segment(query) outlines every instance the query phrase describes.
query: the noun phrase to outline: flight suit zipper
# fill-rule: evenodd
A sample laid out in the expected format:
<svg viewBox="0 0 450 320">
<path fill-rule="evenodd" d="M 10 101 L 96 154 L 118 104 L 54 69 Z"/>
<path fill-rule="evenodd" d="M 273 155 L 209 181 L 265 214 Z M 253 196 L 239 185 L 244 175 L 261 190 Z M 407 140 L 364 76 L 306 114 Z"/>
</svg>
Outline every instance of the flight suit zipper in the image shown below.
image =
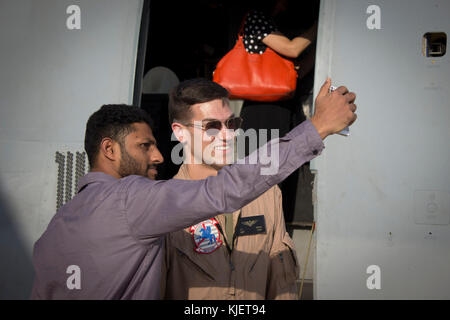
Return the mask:
<svg viewBox="0 0 450 320">
<path fill-rule="evenodd" d="M 235 267 L 232 260 L 232 254 L 233 250 L 230 245 L 224 233 L 221 225 L 220 222 L 216 225 L 223 237 L 229 254 L 230 279 L 229 286 L 229 292 L 228 290 L 229 295 L 234 296 L 236 295 L 235 282 L 236 284 L 236 276 Z M 233 236 L 231 240 L 233 245 L 233 249 L 235 247 L 236 233 L 236 227 L 234 229 Z M 240 211 L 236 226 L 238 226 L 239 224 L 240 219 L 241 215 Z"/>
</svg>

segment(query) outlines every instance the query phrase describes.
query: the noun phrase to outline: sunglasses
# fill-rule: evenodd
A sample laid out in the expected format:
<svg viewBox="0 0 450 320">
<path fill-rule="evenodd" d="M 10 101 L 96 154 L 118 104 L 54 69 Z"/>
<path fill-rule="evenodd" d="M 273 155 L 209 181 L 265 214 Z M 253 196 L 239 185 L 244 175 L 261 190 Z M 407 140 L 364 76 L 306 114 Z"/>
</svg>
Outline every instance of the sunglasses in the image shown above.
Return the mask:
<svg viewBox="0 0 450 320">
<path fill-rule="evenodd" d="M 186 124 L 186 126 L 198 127 L 206 131 L 213 129 L 220 131 L 221 129 L 224 124 L 227 129 L 234 130 L 240 129 L 243 121 L 243 119 L 239 117 L 235 117 L 225 120 L 225 122 L 222 122 L 218 120 L 213 120 L 204 122 L 203 125 L 200 126 L 196 124 L 192 123 Z"/>
</svg>

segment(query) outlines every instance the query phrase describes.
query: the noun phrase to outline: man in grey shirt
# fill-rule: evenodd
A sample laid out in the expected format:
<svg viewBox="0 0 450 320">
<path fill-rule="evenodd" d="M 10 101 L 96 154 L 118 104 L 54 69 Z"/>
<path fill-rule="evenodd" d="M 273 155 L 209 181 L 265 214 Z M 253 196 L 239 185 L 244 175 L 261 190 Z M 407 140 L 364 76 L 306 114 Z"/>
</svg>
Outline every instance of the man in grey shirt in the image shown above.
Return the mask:
<svg viewBox="0 0 450 320">
<path fill-rule="evenodd" d="M 160 299 L 161 264 L 163 255 L 163 235 L 193 225 L 223 212 L 232 212 L 242 207 L 285 178 L 304 163 L 316 157 L 324 147 L 322 140 L 331 134 L 338 132 L 356 120 L 355 94 L 342 87 L 329 94 L 330 82 L 328 78 L 317 96 L 315 115 L 295 128 L 284 137 L 270 142 L 277 145 L 279 154 L 279 168 L 277 173 L 272 175 L 261 175 L 262 164 L 236 164 L 223 168 L 218 175 L 202 180 L 178 180 L 156 181 L 146 178 L 157 173 L 155 165 L 164 161 L 157 148 L 146 113 L 139 108 L 122 105 L 106 105 L 92 115 L 86 124 L 85 147 L 92 170 L 79 181 L 78 194 L 55 214 L 44 233 L 34 246 L 33 259 L 35 270 L 35 280 L 32 292 L 32 299 Z"/>
</svg>

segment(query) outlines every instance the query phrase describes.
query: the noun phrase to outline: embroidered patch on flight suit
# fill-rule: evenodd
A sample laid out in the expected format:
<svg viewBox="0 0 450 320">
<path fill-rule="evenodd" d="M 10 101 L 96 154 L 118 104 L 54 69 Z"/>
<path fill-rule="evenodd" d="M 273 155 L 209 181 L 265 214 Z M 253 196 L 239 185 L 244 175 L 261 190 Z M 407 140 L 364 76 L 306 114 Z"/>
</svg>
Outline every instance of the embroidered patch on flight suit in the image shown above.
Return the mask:
<svg viewBox="0 0 450 320">
<path fill-rule="evenodd" d="M 260 216 L 255 216 L 240 218 L 239 223 L 237 227 L 237 236 L 241 236 L 259 234 L 265 234 L 266 232 L 266 228 L 265 219 L 264 215 L 258 215 Z"/>
<path fill-rule="evenodd" d="M 196 248 L 193 249 L 199 253 L 203 253 L 207 254 L 213 252 L 221 246 L 223 242 L 220 239 L 220 234 L 216 224 L 218 224 L 218 220 L 214 219 L 209 219 L 190 227 L 188 231 L 193 232 L 193 237 Z"/>
</svg>

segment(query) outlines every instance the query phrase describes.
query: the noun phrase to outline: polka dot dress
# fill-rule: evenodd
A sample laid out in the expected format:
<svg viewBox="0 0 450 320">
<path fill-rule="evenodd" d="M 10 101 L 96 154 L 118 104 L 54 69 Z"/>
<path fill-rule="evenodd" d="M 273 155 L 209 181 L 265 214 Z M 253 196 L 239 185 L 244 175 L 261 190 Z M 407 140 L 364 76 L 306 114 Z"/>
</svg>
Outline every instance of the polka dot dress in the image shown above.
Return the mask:
<svg viewBox="0 0 450 320">
<path fill-rule="evenodd" d="M 243 39 L 245 48 L 247 52 L 251 53 L 255 53 L 262 54 L 266 50 L 267 46 L 263 44 L 262 40 L 268 35 L 273 32 L 278 31 L 272 19 L 268 18 L 265 14 L 259 11 L 250 11 L 246 19 L 244 27 L 244 35 Z"/>
</svg>

